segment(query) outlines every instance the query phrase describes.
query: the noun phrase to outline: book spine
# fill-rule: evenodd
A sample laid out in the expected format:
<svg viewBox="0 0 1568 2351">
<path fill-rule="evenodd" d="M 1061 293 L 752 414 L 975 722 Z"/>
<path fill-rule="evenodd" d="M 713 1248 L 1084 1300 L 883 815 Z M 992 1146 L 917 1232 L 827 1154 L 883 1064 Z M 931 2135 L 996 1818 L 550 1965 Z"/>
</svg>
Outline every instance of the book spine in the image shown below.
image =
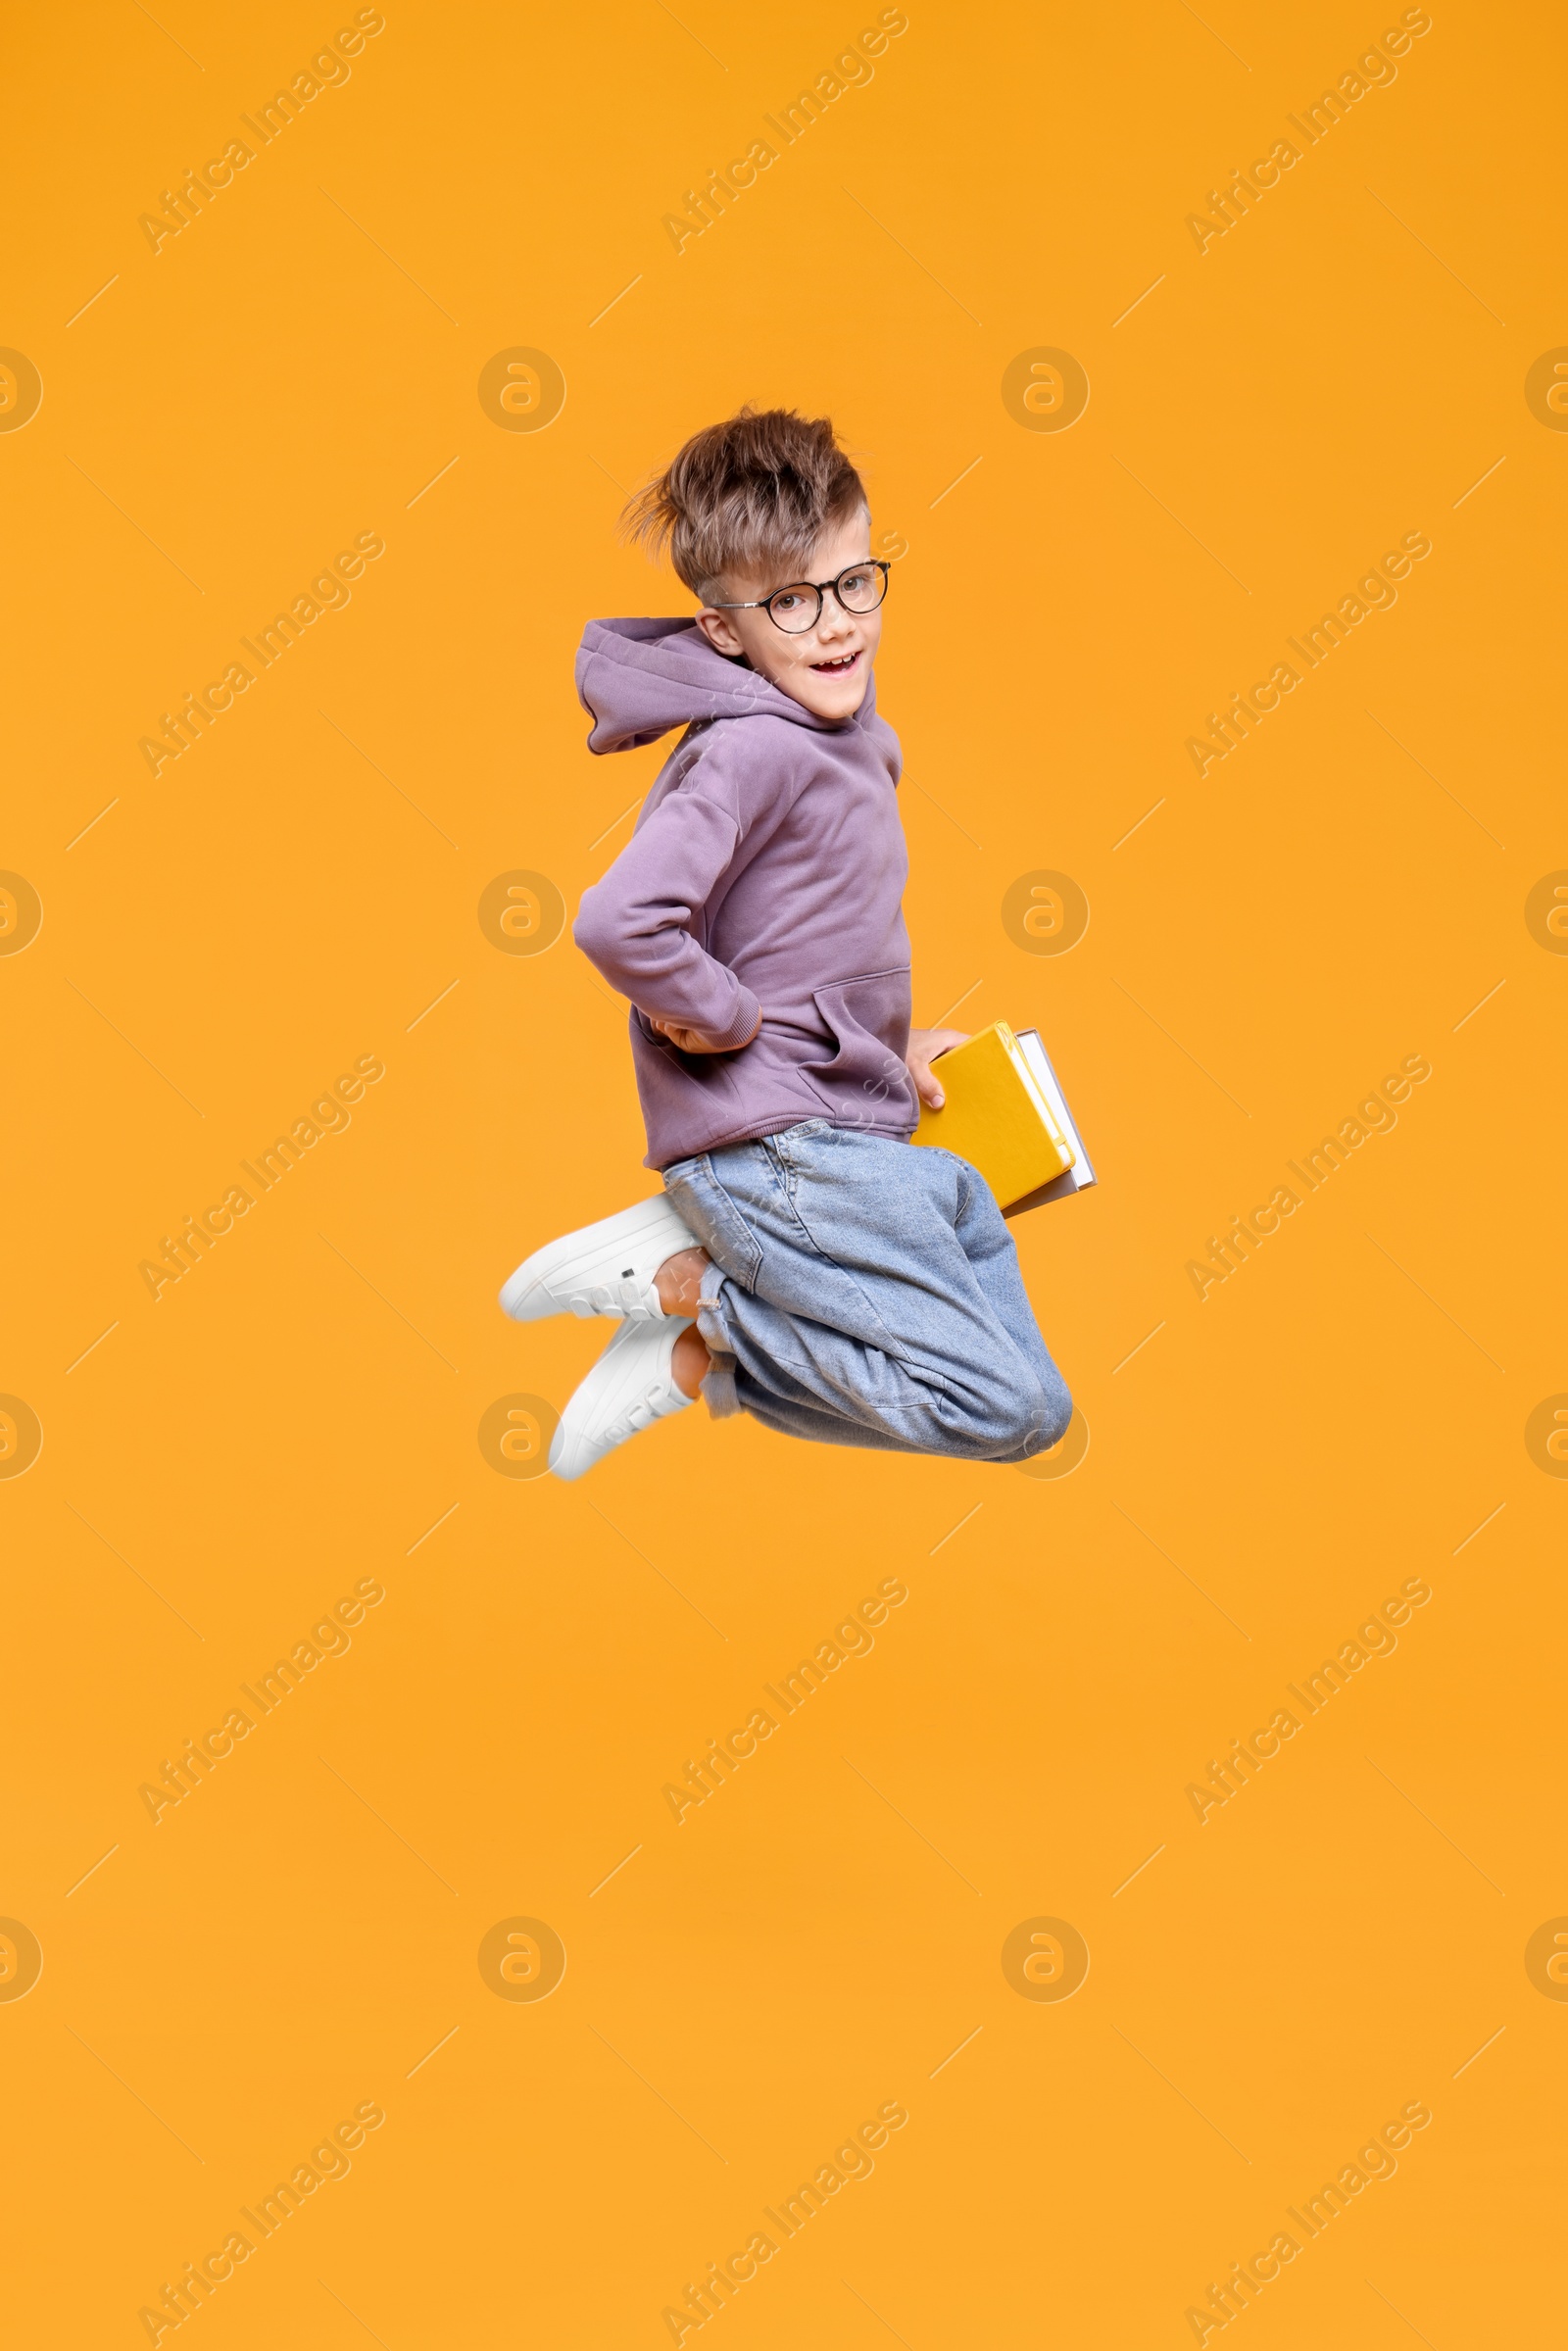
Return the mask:
<svg viewBox="0 0 1568 2351">
<path fill-rule="evenodd" d="M 1035 1108 L 1060 1160 L 1059 1172 L 1066 1172 L 1075 1162 L 1077 1153 L 1062 1130 L 1048 1100 L 1044 1094 L 1022 1049 L 1011 1031 L 998 1022 L 1010 1064 L 1021 1079 L 1031 1103 Z"/>
</svg>

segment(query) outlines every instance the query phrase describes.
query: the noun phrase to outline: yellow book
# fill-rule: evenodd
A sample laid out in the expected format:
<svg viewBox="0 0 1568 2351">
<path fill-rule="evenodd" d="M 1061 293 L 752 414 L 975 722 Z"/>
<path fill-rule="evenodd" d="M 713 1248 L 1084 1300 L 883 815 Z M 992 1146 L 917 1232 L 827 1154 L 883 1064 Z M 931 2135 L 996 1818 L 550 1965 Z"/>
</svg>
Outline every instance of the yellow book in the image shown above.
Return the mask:
<svg viewBox="0 0 1568 2351">
<path fill-rule="evenodd" d="M 923 1105 L 913 1144 L 945 1148 L 967 1161 L 983 1175 L 1004 1210 L 1066 1173 L 1080 1155 L 1062 1128 L 1013 1031 L 1001 1021 L 942 1055 L 933 1066 L 944 1091 L 945 1105 L 937 1111 Z"/>
</svg>

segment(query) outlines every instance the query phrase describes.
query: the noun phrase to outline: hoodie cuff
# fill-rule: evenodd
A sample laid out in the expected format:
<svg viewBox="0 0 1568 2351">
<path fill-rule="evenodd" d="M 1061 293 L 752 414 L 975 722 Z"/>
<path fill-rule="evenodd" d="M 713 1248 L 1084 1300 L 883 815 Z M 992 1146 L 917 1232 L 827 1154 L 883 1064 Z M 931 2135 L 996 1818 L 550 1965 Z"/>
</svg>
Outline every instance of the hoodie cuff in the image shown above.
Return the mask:
<svg viewBox="0 0 1568 2351">
<path fill-rule="evenodd" d="M 759 1000 L 742 985 L 739 992 L 739 1005 L 735 1019 L 728 1028 L 720 1032 L 707 1032 L 713 1050 L 723 1052 L 737 1050 L 749 1042 L 759 1025 L 760 1010 Z"/>
</svg>

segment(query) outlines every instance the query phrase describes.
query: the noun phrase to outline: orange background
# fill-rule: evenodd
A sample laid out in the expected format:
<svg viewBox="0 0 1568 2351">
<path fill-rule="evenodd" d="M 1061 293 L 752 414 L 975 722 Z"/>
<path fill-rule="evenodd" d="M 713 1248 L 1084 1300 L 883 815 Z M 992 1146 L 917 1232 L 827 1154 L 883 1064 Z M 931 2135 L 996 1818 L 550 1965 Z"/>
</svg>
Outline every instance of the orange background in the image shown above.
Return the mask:
<svg viewBox="0 0 1568 2351">
<path fill-rule="evenodd" d="M 11 30 L 12 253 L 0 338 L 40 371 L 43 406 L 0 443 L 8 514 L 9 787 L 0 861 L 39 893 L 42 930 L 0 962 L 10 1130 L 2 1388 L 38 1415 L 42 1454 L 5 1480 L 6 1913 L 39 1938 L 42 1978 L 0 2011 L 9 2109 L 13 2330 L 34 2342 L 146 2341 L 138 2314 L 365 2101 L 386 2122 L 210 2300 L 207 2345 L 660 2344 L 663 2312 L 889 2100 L 909 2123 L 710 2323 L 740 2346 L 1193 2341 L 1187 2312 L 1410 2101 L 1435 2119 L 1247 2314 L 1258 2347 L 1534 2340 L 1555 2310 L 1565 2013 L 1524 1946 L 1568 1905 L 1562 1859 L 1560 1485 L 1525 1421 L 1562 1387 L 1560 958 L 1524 901 L 1567 860 L 1556 713 L 1563 442 L 1524 400 L 1526 369 L 1562 341 L 1561 22 L 1547 9 L 1452 7 L 1241 222 L 1200 254 L 1184 220 L 1378 37 L 1385 19 L 1338 1 L 1288 26 L 1249 1 L 1068 16 L 928 8 L 714 225 L 677 254 L 661 220 L 869 24 L 845 7 L 449 11 L 412 0 L 191 224 L 153 252 L 137 220 L 322 47 L 330 14 L 166 3 L 39 11 Z M 621 844 L 661 754 L 591 760 L 569 662 L 586 617 L 686 606 L 612 535 L 624 489 L 742 398 L 832 413 L 900 539 L 878 692 L 905 744 L 916 1016 L 1040 1023 L 1100 1167 L 1100 1189 L 1018 1226 L 1026 1279 L 1092 1438 L 1064 1478 L 807 1447 L 693 1411 L 572 1486 L 496 1474 L 476 1431 L 499 1398 L 565 1399 L 604 1333 L 504 1321 L 494 1292 L 529 1248 L 648 1189 L 621 1015 L 570 946 L 503 955 L 475 911 L 497 874 L 542 872 L 572 906 Z M 1199 779 L 1184 741 L 1413 529 L 1433 554 L 1241 748 Z M 1433 1076 L 1250 1262 L 1200 1302 L 1184 1267 L 1411 1053 Z M 386 552 L 198 744 L 152 776 L 137 742 L 366 530 Z M 1411 1577 L 1434 1597 L 1242 1793 L 1200 1825 L 1186 1789 Z M 910 1596 L 716 1796 L 676 1825 L 661 1791 L 889 1577 Z M 152 1299 L 136 1268 L 364 1054 L 386 1076 L 186 1277 Z M 138 1790 L 364 1579 L 387 1596 L 185 1800 L 152 1821 Z M 551 355 L 568 390 L 548 430 L 502 431 L 475 392 L 485 363 L 519 345 Z M 1026 954 L 1002 926 L 1004 894 L 1037 868 L 1071 875 L 1092 914 L 1070 955 Z M 1042 345 L 1077 358 L 1092 397 L 1068 431 L 1023 430 L 999 391 L 1010 362 Z M 495 1997 L 478 1945 L 516 1916 L 561 1935 L 565 1980 L 540 2003 Z M 1070 2000 L 1019 1997 L 1001 1948 L 1036 1917 L 1069 1921 L 1092 1962 Z"/>
</svg>

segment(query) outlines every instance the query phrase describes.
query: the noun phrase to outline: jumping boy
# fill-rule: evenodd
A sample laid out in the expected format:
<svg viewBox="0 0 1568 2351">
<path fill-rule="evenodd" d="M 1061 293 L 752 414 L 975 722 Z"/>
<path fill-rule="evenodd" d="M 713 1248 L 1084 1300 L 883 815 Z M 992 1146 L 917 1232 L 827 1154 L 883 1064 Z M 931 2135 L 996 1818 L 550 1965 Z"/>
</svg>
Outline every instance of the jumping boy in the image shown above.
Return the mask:
<svg viewBox="0 0 1568 2351">
<path fill-rule="evenodd" d="M 649 1151 L 665 1191 L 534 1251 L 502 1289 L 502 1307 L 521 1322 L 567 1310 L 621 1318 L 607 1349 L 567 1403 L 550 1451 L 553 1472 L 572 1480 L 640 1430 L 704 1395 L 715 1417 L 745 1410 L 777 1432 L 827 1442 L 1015 1464 L 1060 1441 L 1072 1402 L 1036 1327 L 1005 1223 L 982 1177 L 952 1152 L 907 1147 L 921 1102 L 943 1102 L 933 1061 L 961 1032 L 910 1029 L 909 945 L 900 906 L 907 861 L 895 796 L 902 763 L 897 737 L 875 713 L 873 670 L 889 566 L 871 558 L 866 492 L 827 420 L 748 409 L 695 436 L 628 511 L 634 536 L 662 547 L 701 607 L 694 619 L 619 619 L 589 624 L 575 665 L 596 754 L 633 748 L 685 728 L 645 802 L 632 840 L 580 905 L 574 941 L 631 1006 L 630 1035 Z"/>
</svg>

